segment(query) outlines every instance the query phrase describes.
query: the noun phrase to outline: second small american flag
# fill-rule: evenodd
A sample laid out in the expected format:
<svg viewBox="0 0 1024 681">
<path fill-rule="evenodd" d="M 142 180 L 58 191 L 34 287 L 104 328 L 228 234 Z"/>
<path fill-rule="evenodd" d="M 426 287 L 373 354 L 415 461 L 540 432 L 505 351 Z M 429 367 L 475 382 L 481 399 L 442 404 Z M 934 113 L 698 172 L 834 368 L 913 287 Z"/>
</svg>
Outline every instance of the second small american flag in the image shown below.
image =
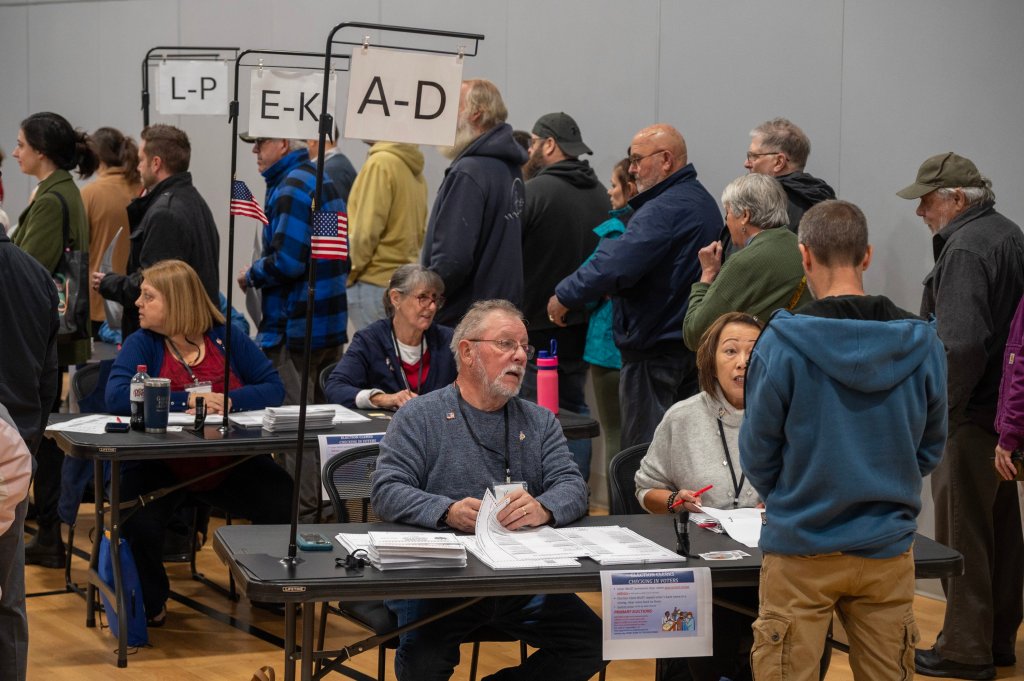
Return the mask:
<svg viewBox="0 0 1024 681">
<path fill-rule="evenodd" d="M 315 259 L 348 259 L 347 234 L 347 213 L 323 211 L 315 211 L 313 217 L 311 248 L 311 257 Z"/>
</svg>

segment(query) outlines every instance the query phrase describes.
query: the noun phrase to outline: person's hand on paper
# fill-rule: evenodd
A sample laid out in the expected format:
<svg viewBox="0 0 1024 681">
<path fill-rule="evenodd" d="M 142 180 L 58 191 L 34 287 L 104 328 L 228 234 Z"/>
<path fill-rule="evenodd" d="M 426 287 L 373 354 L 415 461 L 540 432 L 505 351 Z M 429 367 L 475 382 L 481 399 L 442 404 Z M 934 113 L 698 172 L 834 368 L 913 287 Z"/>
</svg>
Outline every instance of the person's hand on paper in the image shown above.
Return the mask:
<svg viewBox="0 0 1024 681">
<path fill-rule="evenodd" d="M 995 457 L 994 464 L 997 471 L 1004 480 L 1013 480 L 1017 475 L 1016 467 L 1011 458 L 1012 452 L 997 445 L 995 449 Z"/>
<path fill-rule="evenodd" d="M 406 389 L 395 393 L 376 393 L 369 398 L 374 407 L 396 410 L 413 398 L 417 396 L 416 392 Z"/>
<path fill-rule="evenodd" d="M 508 502 L 504 509 L 498 512 L 497 519 L 506 529 L 517 530 L 522 528 L 542 526 L 550 522 L 552 518 L 552 514 L 526 491 L 518 489 L 511 492 L 504 497 Z"/>
<path fill-rule="evenodd" d="M 477 517 L 481 504 L 481 500 L 471 497 L 467 497 L 452 504 L 449 508 L 447 517 L 444 522 L 454 529 L 461 531 L 472 533 L 475 531 Z"/>
<path fill-rule="evenodd" d="M 204 397 L 207 414 L 225 414 L 224 408 L 225 397 L 222 393 L 207 392 L 205 393 L 190 393 L 188 397 L 188 406 L 187 413 L 195 414 L 195 397 L 200 396 Z M 228 411 L 230 411 L 231 401 L 227 399 Z"/>
</svg>

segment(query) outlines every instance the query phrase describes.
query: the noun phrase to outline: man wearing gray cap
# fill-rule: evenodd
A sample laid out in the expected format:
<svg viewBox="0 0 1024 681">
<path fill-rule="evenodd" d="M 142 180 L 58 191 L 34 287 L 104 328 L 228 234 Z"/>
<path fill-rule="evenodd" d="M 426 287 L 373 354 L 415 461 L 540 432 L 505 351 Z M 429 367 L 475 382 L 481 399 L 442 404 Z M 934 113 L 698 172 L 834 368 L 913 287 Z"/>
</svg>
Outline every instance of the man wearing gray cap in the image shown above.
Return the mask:
<svg viewBox="0 0 1024 681">
<path fill-rule="evenodd" d="M 1024 611 L 1024 554 L 1016 482 L 1003 482 L 991 472 L 991 459 L 998 439 L 993 427 L 1001 372 L 1002 354 L 1016 306 L 1024 290 L 1024 235 L 1016 224 L 995 211 L 991 184 L 970 160 L 951 152 L 930 157 L 920 166 L 916 182 L 897 193 L 901 198 L 921 200 L 916 212 L 931 230 L 935 265 L 925 280 L 921 316 L 936 315 L 938 334 L 947 349 L 949 428 L 943 459 L 931 478 L 936 517 L 936 539 L 964 554 L 964 576 L 942 582 L 947 598 L 944 626 L 932 649 L 916 651 L 916 669 L 921 675 L 969 679 L 994 679 L 996 666 L 1015 665 L 1015 639 Z"/>
<path fill-rule="evenodd" d="M 588 368 L 583 359 L 587 330 L 587 315 L 583 309 L 567 314 L 566 328 L 561 328 L 548 318 L 547 303 L 557 284 L 581 265 L 597 246 L 598 237 L 592 230 L 606 219 L 610 206 L 607 190 L 587 161 L 578 157 L 594 153 L 582 140 L 580 129 L 573 118 L 563 111 L 541 116 L 532 128 L 526 174 L 531 177 L 525 186 L 525 207 L 523 217 L 524 291 L 523 309 L 533 341 L 540 350 L 549 350 L 552 339 L 557 342 L 560 407 L 579 413 L 587 413 L 584 391 Z M 591 447 L 589 440 L 570 441 L 570 449 L 585 479 L 589 477 Z M 536 400 L 536 363 L 530 361 L 524 385 L 524 398 Z"/>
</svg>

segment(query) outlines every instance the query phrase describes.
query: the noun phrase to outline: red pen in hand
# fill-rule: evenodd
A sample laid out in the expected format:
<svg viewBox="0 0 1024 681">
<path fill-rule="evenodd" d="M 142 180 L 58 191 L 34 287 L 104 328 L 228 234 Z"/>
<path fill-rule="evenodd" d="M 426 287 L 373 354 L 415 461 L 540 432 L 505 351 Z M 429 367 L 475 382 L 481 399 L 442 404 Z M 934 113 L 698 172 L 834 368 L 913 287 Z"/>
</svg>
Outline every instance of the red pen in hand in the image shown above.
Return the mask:
<svg viewBox="0 0 1024 681">
<path fill-rule="evenodd" d="M 713 488 L 713 484 L 710 484 L 705 487 L 694 493 L 694 497 L 698 497 Z M 674 509 L 683 504 L 686 501 L 683 499 L 679 499 L 674 502 L 670 508 Z"/>
</svg>

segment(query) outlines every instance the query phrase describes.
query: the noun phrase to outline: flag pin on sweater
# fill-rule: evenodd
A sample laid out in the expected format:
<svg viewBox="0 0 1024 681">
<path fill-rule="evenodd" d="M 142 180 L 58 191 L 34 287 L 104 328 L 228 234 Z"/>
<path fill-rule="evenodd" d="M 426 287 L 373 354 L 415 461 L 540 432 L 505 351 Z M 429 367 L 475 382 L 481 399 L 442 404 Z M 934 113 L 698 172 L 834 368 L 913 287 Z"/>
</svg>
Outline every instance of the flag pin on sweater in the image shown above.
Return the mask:
<svg viewBox="0 0 1024 681">
<path fill-rule="evenodd" d="M 446 420 L 454 420 L 455 418 L 455 413 L 451 411 L 450 411 L 445 415 Z"/>
</svg>

